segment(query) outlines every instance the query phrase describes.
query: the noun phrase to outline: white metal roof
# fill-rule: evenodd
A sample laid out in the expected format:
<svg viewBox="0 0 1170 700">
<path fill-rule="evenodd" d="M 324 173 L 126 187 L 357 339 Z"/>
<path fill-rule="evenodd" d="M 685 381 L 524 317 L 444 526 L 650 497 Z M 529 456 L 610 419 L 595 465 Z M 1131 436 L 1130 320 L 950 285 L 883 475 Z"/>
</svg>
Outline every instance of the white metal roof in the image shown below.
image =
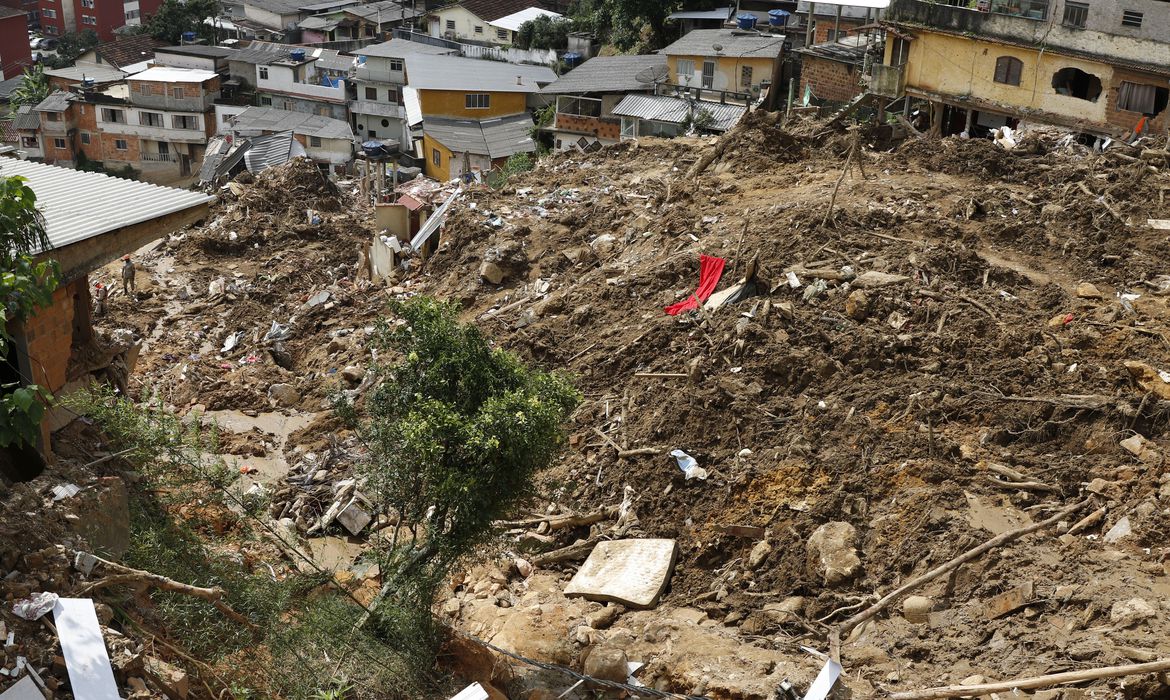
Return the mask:
<svg viewBox="0 0 1170 700">
<path fill-rule="evenodd" d="M 530 7 L 489 22 L 491 26 L 511 31 L 517 31 L 526 22 L 541 16 L 548 16 L 554 19 L 563 18 L 563 15 L 536 7 Z"/>
<path fill-rule="evenodd" d="M 660 95 L 628 94 L 613 108 L 612 115 L 679 124 L 684 122 L 691 114 L 705 111 L 711 114 L 713 121 L 708 128 L 720 131 L 725 131 L 733 127 L 746 112 L 748 108 L 744 105 L 726 104 L 704 101 L 691 101 L 681 98 Z"/>
<path fill-rule="evenodd" d="M 197 69 L 187 69 L 157 66 L 131 76 L 131 80 L 159 82 L 166 82 L 201 83 L 219 76 L 216 72 Z"/>
<path fill-rule="evenodd" d="M 406 56 L 407 85 L 419 89 L 450 90 L 470 90 L 486 92 L 513 92 L 536 93 L 544 86 L 555 81 L 558 76 L 547 66 L 526 65 L 451 56 Z"/>
<path fill-rule="evenodd" d="M 47 235 L 54 248 L 61 248 L 106 233 L 178 212 L 210 202 L 214 198 L 203 193 L 172 188 L 90 172 L 14 159 L 0 159 L 0 176 L 23 176 L 36 195 L 36 204 L 44 216 Z"/>
<path fill-rule="evenodd" d="M 44 69 L 44 75 L 54 77 L 73 82 L 79 82 L 85 79 L 90 79 L 100 83 L 119 81 L 126 77 L 126 73 L 106 65 L 90 64 L 80 64 L 69 67 L 56 69 Z"/>
<path fill-rule="evenodd" d="M 417 124 L 423 122 L 423 115 L 419 95 L 417 89 L 405 85 L 402 90 L 403 104 L 406 113 L 407 125 L 412 127 Z"/>
</svg>

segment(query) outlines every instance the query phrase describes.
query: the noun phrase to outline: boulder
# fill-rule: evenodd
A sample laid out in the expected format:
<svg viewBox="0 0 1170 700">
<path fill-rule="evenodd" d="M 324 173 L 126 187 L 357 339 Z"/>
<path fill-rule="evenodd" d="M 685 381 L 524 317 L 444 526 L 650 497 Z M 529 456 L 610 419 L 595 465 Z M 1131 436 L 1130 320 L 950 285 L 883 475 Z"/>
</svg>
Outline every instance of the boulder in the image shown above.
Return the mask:
<svg viewBox="0 0 1170 700">
<path fill-rule="evenodd" d="M 588 676 L 599 679 L 622 683 L 626 683 L 628 676 L 628 659 L 624 650 L 612 647 L 600 646 L 590 650 L 584 661 L 583 673 Z"/>
<path fill-rule="evenodd" d="M 286 407 L 291 406 L 300 401 L 301 397 L 300 393 L 295 387 L 290 384 L 284 383 L 271 384 L 268 390 L 268 397 L 278 405 Z"/>
<path fill-rule="evenodd" d="M 341 377 L 347 382 L 353 385 L 359 384 L 365 378 L 365 371 L 363 368 L 356 366 L 347 366 L 341 370 Z"/>
<path fill-rule="evenodd" d="M 860 572 L 861 562 L 855 549 L 857 535 L 854 526 L 845 522 L 836 521 L 827 523 L 818 528 L 809 539 L 807 546 L 807 559 L 811 570 L 822 576 L 826 585 L 833 586 L 849 581 Z"/>
<path fill-rule="evenodd" d="M 903 603 L 903 615 L 906 620 L 912 623 L 918 624 L 927 623 L 933 606 L 933 602 L 929 597 L 914 595 L 906 598 Z"/>
<path fill-rule="evenodd" d="M 750 569 L 754 570 L 760 567 L 769 556 L 773 550 L 773 546 L 766 540 L 761 540 L 753 547 L 749 554 L 748 565 Z"/>
</svg>

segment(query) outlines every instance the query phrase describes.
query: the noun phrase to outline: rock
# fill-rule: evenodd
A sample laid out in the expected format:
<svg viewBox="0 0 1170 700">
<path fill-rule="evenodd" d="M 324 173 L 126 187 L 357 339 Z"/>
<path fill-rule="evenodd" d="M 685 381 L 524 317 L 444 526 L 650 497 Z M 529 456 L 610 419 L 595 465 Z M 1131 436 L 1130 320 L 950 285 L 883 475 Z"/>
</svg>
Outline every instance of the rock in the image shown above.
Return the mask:
<svg viewBox="0 0 1170 700">
<path fill-rule="evenodd" d="M 606 629 L 612 625 L 625 609 L 621 606 L 612 604 L 595 611 L 586 616 L 586 622 L 591 628 L 600 630 Z"/>
<path fill-rule="evenodd" d="M 601 646 L 591 649 L 585 659 L 583 669 L 585 675 L 604 680 L 625 683 L 628 677 L 628 659 L 625 651 L 617 648 Z"/>
<path fill-rule="evenodd" d="M 858 289 L 876 289 L 904 283 L 910 280 L 908 276 L 887 273 L 874 270 L 870 270 L 861 274 L 851 282 L 852 286 Z"/>
<path fill-rule="evenodd" d="M 1076 286 L 1076 296 L 1083 299 L 1102 299 L 1103 295 L 1095 285 L 1087 282 L 1082 282 Z"/>
<path fill-rule="evenodd" d="M 1170 383 L 1163 379 L 1164 375 L 1145 363 L 1133 361 L 1125 361 L 1124 366 L 1142 389 L 1155 394 L 1160 399 L 1170 399 Z"/>
<path fill-rule="evenodd" d="M 761 566 L 773 550 L 773 546 L 766 540 L 760 540 L 752 549 L 749 555 L 748 564 L 750 569 L 755 570 Z"/>
<path fill-rule="evenodd" d="M 845 311 L 848 316 L 857 321 L 863 321 L 868 315 L 870 300 L 867 294 L 860 289 L 856 289 L 849 294 L 845 302 Z"/>
<path fill-rule="evenodd" d="M 513 558 L 513 566 L 522 578 L 528 578 L 533 572 L 534 568 L 532 564 L 525 559 L 519 557 Z"/>
<path fill-rule="evenodd" d="M 1146 600 L 1139 598 L 1133 598 L 1127 601 L 1120 601 L 1113 604 L 1110 613 L 1110 622 L 1118 628 L 1127 628 L 1145 620 L 1156 616 L 1156 611 Z"/>
<path fill-rule="evenodd" d="M 442 613 L 451 617 L 456 617 L 460 613 L 462 605 L 460 600 L 456 598 L 450 598 L 443 604 Z"/>
<path fill-rule="evenodd" d="M 591 260 L 594 256 L 591 248 L 584 246 L 579 246 L 565 250 L 562 254 L 574 265 L 581 262 Z"/>
<path fill-rule="evenodd" d="M 836 585 L 851 580 L 860 572 L 861 562 L 855 550 L 856 530 L 850 523 L 837 521 L 827 523 L 818 528 L 809 539 L 807 547 L 807 558 L 811 569 L 822 576 L 826 585 Z"/>
<path fill-rule="evenodd" d="M 300 401 L 301 397 L 300 392 L 290 384 L 282 383 L 271 384 L 268 390 L 268 397 L 278 405 L 285 407 L 291 406 Z"/>
<path fill-rule="evenodd" d="M 1131 535 L 1132 530 L 1129 517 L 1125 516 L 1119 520 L 1107 531 L 1103 537 L 1103 541 L 1110 544 L 1115 543 Z"/>
<path fill-rule="evenodd" d="M 359 366 L 347 366 L 341 370 L 341 377 L 350 384 L 353 385 L 359 384 L 365 378 L 365 370 Z"/>
<path fill-rule="evenodd" d="M 494 263 L 485 261 L 481 264 L 479 272 L 481 278 L 485 281 L 491 284 L 500 284 L 505 280 L 507 276 L 503 269 Z"/>
<path fill-rule="evenodd" d="M 912 623 L 920 624 L 929 622 L 929 618 L 933 607 L 933 601 L 929 598 L 924 596 L 914 595 L 906 598 L 903 603 L 903 615 L 906 620 Z"/>
<path fill-rule="evenodd" d="M 601 234 L 590 242 L 590 246 L 594 252 L 599 256 L 605 255 L 613 251 L 617 246 L 617 239 L 611 234 Z"/>
<path fill-rule="evenodd" d="M 1135 456 L 1140 456 L 1145 448 L 1146 438 L 1138 434 L 1134 435 L 1121 441 L 1118 445 Z"/>
<path fill-rule="evenodd" d="M 176 700 L 186 700 L 190 692 L 190 682 L 187 672 L 182 669 L 151 656 L 145 656 L 144 661 L 145 669 L 164 686 L 168 696 Z"/>
</svg>

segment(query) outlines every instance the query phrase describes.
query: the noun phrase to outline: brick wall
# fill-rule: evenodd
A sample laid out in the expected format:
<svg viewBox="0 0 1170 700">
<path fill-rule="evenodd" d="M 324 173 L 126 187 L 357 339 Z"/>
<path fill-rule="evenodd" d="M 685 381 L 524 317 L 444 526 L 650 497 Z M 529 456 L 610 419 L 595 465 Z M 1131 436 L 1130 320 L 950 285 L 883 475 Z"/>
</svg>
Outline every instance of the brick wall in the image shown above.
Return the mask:
<svg viewBox="0 0 1170 700">
<path fill-rule="evenodd" d="M 52 163 L 62 161 L 71 162 L 74 158 L 74 152 L 70 141 L 71 137 L 66 133 L 42 132 L 40 136 L 44 153 L 44 160 L 48 163 Z M 59 139 L 63 146 L 58 145 Z"/>
<path fill-rule="evenodd" d="M 77 113 L 76 121 L 79 132 L 76 143 L 77 149 L 85 154 L 89 159 L 97 161 L 103 160 L 103 154 L 104 150 L 102 146 L 101 134 L 97 126 L 96 119 L 99 106 L 95 104 L 82 104 L 72 106 Z M 82 134 L 88 134 L 90 143 L 86 145 L 82 140 Z"/>
<path fill-rule="evenodd" d="M 89 304 L 88 287 L 88 277 L 83 277 L 59 288 L 54 292 L 51 305 L 37 310 L 35 314 L 23 323 L 22 330 L 26 342 L 34 382 L 55 392 L 65 386 L 74 332 L 73 328 L 75 296 L 83 294 L 85 303 Z"/>
<path fill-rule="evenodd" d="M 604 121 L 598 118 L 557 113 L 555 119 L 555 128 L 578 133 L 592 134 L 598 138 L 615 141 L 620 139 L 620 120 L 616 119 Z"/>
<path fill-rule="evenodd" d="M 822 43 L 830 41 L 830 32 L 837 26 L 835 18 L 816 17 L 814 27 L 814 43 Z M 840 21 L 839 28 L 842 33 L 850 32 L 857 27 L 862 26 L 863 22 L 859 20 L 842 17 Z"/>
<path fill-rule="evenodd" d="M 798 99 L 804 95 L 806 86 L 811 86 L 811 92 L 817 98 L 831 102 L 847 102 L 863 91 L 859 84 L 860 76 L 860 67 L 831 60 L 815 57 L 806 54 L 802 56 L 801 82 Z"/>
<path fill-rule="evenodd" d="M 1141 113 L 1117 109 L 1117 97 L 1120 86 L 1123 81 L 1152 85 L 1162 88 L 1170 88 L 1165 79 L 1141 73 L 1115 68 L 1112 81 L 1099 99 L 1106 99 L 1106 120 L 1108 124 L 1122 132 L 1132 130 L 1143 116 Z M 1149 120 L 1147 134 L 1165 133 L 1168 123 L 1167 111 L 1170 111 L 1170 106 L 1155 117 Z"/>
<path fill-rule="evenodd" d="M 136 136 L 102 133 L 100 140 L 104 161 L 122 161 L 136 163 L 140 160 L 140 144 Z M 127 150 L 119 150 L 115 142 L 120 139 L 126 141 Z"/>
</svg>

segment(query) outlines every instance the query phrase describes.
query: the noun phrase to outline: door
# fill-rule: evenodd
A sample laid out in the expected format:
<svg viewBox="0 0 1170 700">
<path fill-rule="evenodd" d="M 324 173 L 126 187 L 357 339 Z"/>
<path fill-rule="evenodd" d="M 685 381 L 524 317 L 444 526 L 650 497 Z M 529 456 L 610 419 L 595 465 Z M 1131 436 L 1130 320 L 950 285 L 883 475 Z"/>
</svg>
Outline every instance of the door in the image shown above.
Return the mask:
<svg viewBox="0 0 1170 700">
<path fill-rule="evenodd" d="M 185 154 L 179 154 L 180 166 L 180 176 L 187 176 L 191 174 L 191 159 L 189 155 Z"/>
<path fill-rule="evenodd" d="M 704 88 L 709 89 L 713 88 L 714 77 L 715 73 L 715 61 L 704 61 L 702 71 L 702 79 L 701 86 Z"/>
</svg>

